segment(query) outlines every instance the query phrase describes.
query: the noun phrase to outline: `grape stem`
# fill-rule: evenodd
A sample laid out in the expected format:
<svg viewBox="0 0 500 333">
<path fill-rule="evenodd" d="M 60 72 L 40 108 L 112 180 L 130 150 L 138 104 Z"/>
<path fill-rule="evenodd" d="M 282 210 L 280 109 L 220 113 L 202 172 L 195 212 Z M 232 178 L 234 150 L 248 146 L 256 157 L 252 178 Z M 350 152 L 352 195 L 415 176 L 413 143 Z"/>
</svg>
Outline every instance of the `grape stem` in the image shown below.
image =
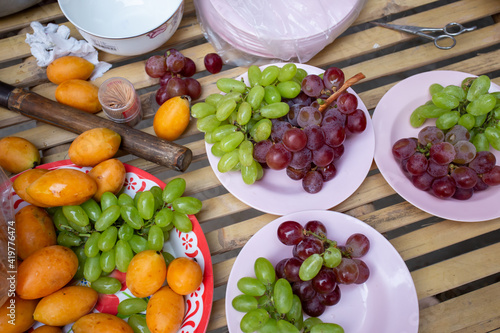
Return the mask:
<svg viewBox="0 0 500 333">
<path fill-rule="evenodd" d="M 326 237 L 322 235 L 319 235 L 315 233 L 308 230 L 304 230 L 304 234 L 307 236 L 308 235 L 312 236 L 318 239 L 324 243 L 328 243 L 330 246 L 337 247 L 337 242 L 329 239 Z"/>
<path fill-rule="evenodd" d="M 341 94 L 351 86 L 355 84 L 366 77 L 363 73 L 358 73 L 344 82 L 344 84 L 336 91 L 330 96 L 328 97 L 324 103 L 319 106 L 319 111 L 322 112 L 334 101 L 338 98 L 340 94 Z"/>
</svg>

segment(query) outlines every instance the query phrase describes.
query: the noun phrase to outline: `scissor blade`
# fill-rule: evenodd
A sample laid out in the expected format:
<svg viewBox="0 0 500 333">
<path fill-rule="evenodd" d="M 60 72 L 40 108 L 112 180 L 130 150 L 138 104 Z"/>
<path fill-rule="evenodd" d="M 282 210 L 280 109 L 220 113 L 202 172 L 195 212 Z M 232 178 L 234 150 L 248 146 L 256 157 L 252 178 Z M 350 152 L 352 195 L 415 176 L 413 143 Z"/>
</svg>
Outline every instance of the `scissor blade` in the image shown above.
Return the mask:
<svg viewBox="0 0 500 333">
<path fill-rule="evenodd" d="M 402 25 L 390 24 L 386 23 L 376 22 L 373 21 L 369 23 L 371 23 L 378 26 L 395 30 L 409 33 L 413 34 L 417 34 L 419 28 L 414 26 Z"/>
</svg>

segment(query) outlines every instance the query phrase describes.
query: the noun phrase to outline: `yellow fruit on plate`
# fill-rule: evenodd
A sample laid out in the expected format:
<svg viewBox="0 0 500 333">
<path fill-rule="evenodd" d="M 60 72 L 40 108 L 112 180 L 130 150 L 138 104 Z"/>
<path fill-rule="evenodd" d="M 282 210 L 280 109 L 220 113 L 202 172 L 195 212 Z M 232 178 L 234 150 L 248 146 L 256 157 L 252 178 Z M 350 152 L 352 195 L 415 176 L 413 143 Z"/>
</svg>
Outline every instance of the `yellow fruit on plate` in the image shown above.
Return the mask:
<svg viewBox="0 0 500 333">
<path fill-rule="evenodd" d="M 41 157 L 39 151 L 34 144 L 24 138 L 11 136 L 0 139 L 0 166 L 6 171 L 13 173 L 18 173 L 35 167 L 40 164 Z"/>
<path fill-rule="evenodd" d="M 153 123 L 153 128 L 157 136 L 163 139 L 170 141 L 176 140 L 186 129 L 190 120 L 190 98 L 185 96 L 179 96 L 171 98 L 161 105 L 155 115 Z"/>
<path fill-rule="evenodd" d="M 195 261 L 189 258 L 183 257 L 178 257 L 169 264 L 167 272 L 167 283 L 174 292 L 181 295 L 189 295 L 198 289 L 203 279 L 203 273 L 199 264 Z"/>
</svg>

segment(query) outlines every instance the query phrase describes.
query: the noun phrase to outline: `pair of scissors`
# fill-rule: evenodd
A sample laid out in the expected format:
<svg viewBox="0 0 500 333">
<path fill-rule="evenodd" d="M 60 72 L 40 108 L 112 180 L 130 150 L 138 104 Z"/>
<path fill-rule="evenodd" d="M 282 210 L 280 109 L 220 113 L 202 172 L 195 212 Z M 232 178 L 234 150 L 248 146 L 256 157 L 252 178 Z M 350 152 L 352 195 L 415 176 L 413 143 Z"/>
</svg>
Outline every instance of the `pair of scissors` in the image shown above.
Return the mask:
<svg viewBox="0 0 500 333">
<path fill-rule="evenodd" d="M 454 22 L 446 24 L 443 28 L 429 28 L 405 25 L 387 24 L 388 23 L 371 22 L 375 25 L 412 34 L 432 40 L 437 48 L 445 50 L 450 49 L 456 45 L 456 40 L 454 36 L 459 35 L 463 33 L 475 30 L 477 27 L 475 26 L 468 28 L 465 27 L 459 23 Z M 429 33 L 443 33 L 437 36 L 430 35 Z M 451 41 L 451 45 L 446 45 L 446 43 Z"/>
</svg>

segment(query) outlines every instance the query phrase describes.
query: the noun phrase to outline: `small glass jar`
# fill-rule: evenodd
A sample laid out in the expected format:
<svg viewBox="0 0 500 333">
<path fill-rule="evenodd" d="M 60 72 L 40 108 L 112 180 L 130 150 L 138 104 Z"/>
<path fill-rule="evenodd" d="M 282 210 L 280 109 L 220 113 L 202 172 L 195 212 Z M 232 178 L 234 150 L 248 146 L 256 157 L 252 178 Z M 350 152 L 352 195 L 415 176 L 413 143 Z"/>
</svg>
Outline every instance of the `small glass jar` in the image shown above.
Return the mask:
<svg viewBox="0 0 500 333">
<path fill-rule="evenodd" d="M 139 97 L 132 83 L 126 79 L 121 77 L 112 77 L 103 82 L 100 87 L 98 93 L 98 97 L 103 110 L 108 117 L 108 118 L 117 123 L 123 123 L 131 127 L 135 126 L 142 120 L 143 114 Z"/>
</svg>

